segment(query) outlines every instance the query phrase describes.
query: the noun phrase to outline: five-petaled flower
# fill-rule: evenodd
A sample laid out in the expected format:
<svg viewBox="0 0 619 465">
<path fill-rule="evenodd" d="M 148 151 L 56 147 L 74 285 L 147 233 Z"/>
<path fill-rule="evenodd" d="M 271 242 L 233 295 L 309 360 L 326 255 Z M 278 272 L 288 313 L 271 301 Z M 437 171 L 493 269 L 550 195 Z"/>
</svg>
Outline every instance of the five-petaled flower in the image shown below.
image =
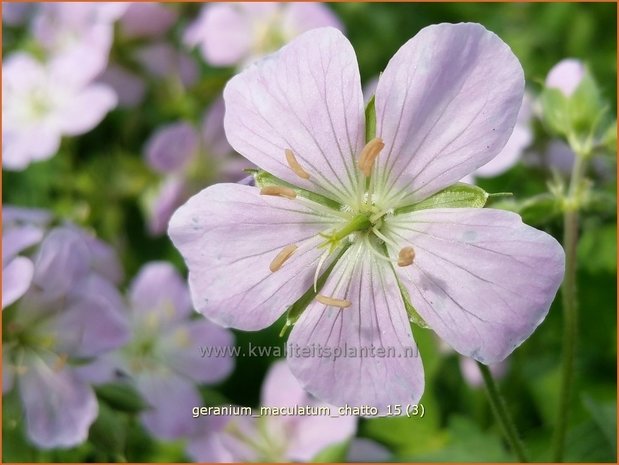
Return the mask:
<svg viewBox="0 0 619 465">
<path fill-rule="evenodd" d="M 174 213 L 168 233 L 188 264 L 190 289 L 195 307 L 218 324 L 253 331 L 269 326 L 288 310 L 288 321 L 294 323 L 288 344 L 304 347 L 395 347 L 386 353 L 402 354 L 414 347 L 410 321 L 422 321 L 458 352 L 487 364 L 502 361 L 534 331 L 546 315 L 564 274 L 564 251 L 552 236 L 523 224 L 519 215 L 501 210 L 465 207 L 455 208 L 440 193 L 493 158 L 503 148 L 514 127 L 524 92 L 524 75 L 515 54 L 496 35 L 477 24 L 438 24 L 422 30 L 396 53 L 380 77 L 375 94 L 375 127 L 366 123 L 358 66 L 352 46 L 339 31 L 329 28 L 308 31 L 287 46 L 231 79 L 224 92 L 226 133 L 232 147 L 266 172 L 257 188 L 223 183 L 203 190 Z M 369 405 L 385 410 L 387 404 L 419 402 L 425 384 L 420 357 L 349 358 L 295 357 L 288 356 L 291 370 L 309 392 L 330 404 Z"/>
</svg>

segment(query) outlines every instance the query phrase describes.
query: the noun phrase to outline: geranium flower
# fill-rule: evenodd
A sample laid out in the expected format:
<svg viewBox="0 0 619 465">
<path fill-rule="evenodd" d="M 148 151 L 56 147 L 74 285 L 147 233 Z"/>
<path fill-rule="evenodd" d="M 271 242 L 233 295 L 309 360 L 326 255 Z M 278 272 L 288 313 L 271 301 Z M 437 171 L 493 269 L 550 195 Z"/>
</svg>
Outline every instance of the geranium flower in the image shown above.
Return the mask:
<svg viewBox="0 0 619 465">
<path fill-rule="evenodd" d="M 225 378 L 233 369 L 233 359 L 229 357 L 203 358 L 198 346 L 207 344 L 222 347 L 232 345 L 232 333 L 203 319 L 191 320 L 192 310 L 187 286 L 173 266 L 165 262 L 151 262 L 144 265 L 130 286 L 129 295 L 129 318 L 132 334 L 130 342 L 119 350 L 108 354 L 81 372 L 84 377 L 96 383 L 123 380 L 132 382 L 151 407 L 139 414 L 141 421 L 152 434 L 163 439 L 174 439 L 190 433 L 194 426 L 191 416 L 191 409 L 203 404 L 196 384 L 217 382 Z"/>
<path fill-rule="evenodd" d="M 328 7 L 320 3 L 241 2 L 239 3 L 218 3 L 204 6 L 199 18 L 189 26 L 184 35 L 184 42 L 191 47 L 199 46 L 205 61 L 214 66 L 229 66 L 246 64 L 276 50 L 298 35 L 313 28 L 329 26 L 343 29 L 339 20 Z"/>
<path fill-rule="evenodd" d="M 223 93 L 226 104 L 225 130 L 232 147 L 272 176 L 257 176 L 260 187 L 220 184 L 201 191 L 176 212 L 170 222 L 169 234 L 189 267 L 189 282 L 195 308 L 219 324 L 252 331 L 269 326 L 289 309 L 288 322 L 295 323 L 288 341 L 290 369 L 307 391 L 333 405 L 373 406 L 384 411 L 388 405 L 418 403 L 424 388 L 423 367 L 413 342 L 410 320 L 429 326 L 457 352 L 487 364 L 503 360 L 535 330 L 547 313 L 564 273 L 564 251 L 552 236 L 524 224 L 518 215 L 506 211 L 462 206 L 462 200 L 450 202 L 463 187 L 444 190 L 492 159 L 505 145 L 515 125 L 524 90 L 523 70 L 507 44 L 478 24 L 440 24 L 423 29 L 394 55 L 379 80 L 375 96 L 375 132 L 366 123 L 358 66 L 352 46 L 339 31 L 329 28 L 309 31 L 278 52 L 232 78 Z M 369 356 L 371 349 L 381 348 L 381 355 Z M 486 197 L 470 204 L 482 206 Z"/>
<path fill-rule="evenodd" d="M 196 431 L 188 443 L 187 452 L 192 459 L 201 462 L 309 462 L 325 448 L 350 440 L 355 435 L 358 419 L 354 416 L 337 416 L 336 409 L 314 399 L 304 390 L 282 360 L 272 365 L 267 374 L 261 391 L 261 406 L 286 410 L 301 407 L 313 409 L 327 408 L 335 417 L 320 415 L 290 415 L 253 417 L 247 416 L 231 416 L 216 418 L 207 418 L 202 424 L 203 428 Z"/>
<path fill-rule="evenodd" d="M 32 162 L 51 158 L 58 150 L 62 135 L 74 136 L 83 134 L 93 129 L 116 104 L 116 95 L 108 86 L 91 82 L 101 69 L 86 67 L 72 57 L 61 57 L 44 64 L 25 53 L 17 52 L 3 61 L 2 101 L 3 130 L 3 165 L 6 169 L 23 170 Z"/>
<path fill-rule="evenodd" d="M 103 254 L 105 247 L 97 247 L 98 240 L 73 226 L 54 228 L 46 235 L 33 258 L 34 264 L 31 287 L 13 306 L 3 311 L 3 323 L 6 329 L 3 339 L 3 394 L 17 387 L 23 408 L 27 435 L 33 443 L 42 448 L 72 447 L 86 440 L 90 426 L 97 416 L 98 406 L 94 392 L 89 382 L 82 377 L 77 366 L 125 343 L 129 335 L 127 322 L 123 314 L 122 300 L 114 284 L 97 270 L 109 271 L 107 267 L 113 260 Z"/>
</svg>

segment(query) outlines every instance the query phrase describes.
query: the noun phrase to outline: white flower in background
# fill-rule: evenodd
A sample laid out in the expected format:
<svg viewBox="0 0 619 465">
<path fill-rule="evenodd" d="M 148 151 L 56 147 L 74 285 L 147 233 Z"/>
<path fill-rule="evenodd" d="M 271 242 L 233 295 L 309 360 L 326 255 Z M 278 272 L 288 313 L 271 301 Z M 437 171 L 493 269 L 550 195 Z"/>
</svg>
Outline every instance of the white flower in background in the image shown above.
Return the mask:
<svg viewBox="0 0 619 465">
<path fill-rule="evenodd" d="M 59 148 L 62 135 L 73 136 L 84 134 L 97 126 L 108 112 L 115 107 L 117 100 L 116 94 L 108 86 L 90 82 L 99 70 L 89 67 L 84 68 L 73 56 L 58 57 L 46 63 L 41 63 L 26 53 L 18 52 L 8 57 L 3 63 L 2 102 L 3 136 L 3 167 L 12 170 L 24 170 L 31 162 L 49 159 L 55 155 Z"/>
<path fill-rule="evenodd" d="M 328 7 L 320 3 L 247 2 L 249 3 L 218 3 L 206 5 L 197 20 L 189 26 L 184 35 L 184 42 L 191 47 L 199 46 L 205 61 L 214 66 L 233 66 L 246 64 L 276 50 L 303 32 L 319 27 L 331 26 L 343 30 L 343 25 Z"/>
</svg>

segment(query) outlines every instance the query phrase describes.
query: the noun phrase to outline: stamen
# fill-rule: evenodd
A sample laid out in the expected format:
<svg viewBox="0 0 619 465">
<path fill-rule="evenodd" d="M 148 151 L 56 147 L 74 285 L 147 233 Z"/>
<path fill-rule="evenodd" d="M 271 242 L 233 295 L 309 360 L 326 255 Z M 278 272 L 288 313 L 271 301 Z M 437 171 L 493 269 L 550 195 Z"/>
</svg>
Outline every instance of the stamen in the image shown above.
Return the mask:
<svg viewBox="0 0 619 465">
<path fill-rule="evenodd" d="M 299 247 L 294 244 L 290 244 L 282 249 L 276 256 L 271 263 L 269 267 L 271 272 L 275 272 L 280 269 L 283 265 L 297 249 Z"/>
<path fill-rule="evenodd" d="M 415 257 L 415 253 L 413 247 L 408 246 L 401 249 L 399 253 L 397 265 L 401 267 L 408 266 L 413 263 Z"/>
<path fill-rule="evenodd" d="M 333 306 L 341 308 L 347 308 L 352 305 L 350 301 L 343 299 L 339 299 L 318 294 L 315 298 L 318 302 L 328 306 Z"/>
<path fill-rule="evenodd" d="M 368 142 L 363 149 L 359 158 L 358 165 L 361 170 L 366 177 L 370 176 L 375 160 L 381 151 L 384 147 L 384 143 L 381 138 L 376 137 Z"/>
<path fill-rule="evenodd" d="M 260 195 L 268 195 L 285 197 L 291 199 L 296 199 L 296 192 L 292 189 L 287 187 L 281 186 L 266 186 L 261 188 Z"/>
<path fill-rule="evenodd" d="M 302 167 L 297 160 L 292 150 L 287 148 L 285 151 L 285 155 L 289 166 L 295 174 L 296 174 L 301 178 L 306 180 L 310 178 L 310 174 L 306 171 Z"/>
</svg>

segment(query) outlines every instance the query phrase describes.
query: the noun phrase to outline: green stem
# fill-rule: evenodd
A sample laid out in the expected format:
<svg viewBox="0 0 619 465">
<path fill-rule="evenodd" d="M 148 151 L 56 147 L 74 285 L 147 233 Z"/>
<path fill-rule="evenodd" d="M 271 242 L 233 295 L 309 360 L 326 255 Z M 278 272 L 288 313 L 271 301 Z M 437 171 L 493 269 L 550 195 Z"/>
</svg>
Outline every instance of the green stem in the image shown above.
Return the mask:
<svg viewBox="0 0 619 465">
<path fill-rule="evenodd" d="M 504 400 L 500 393 L 489 369 L 487 366 L 478 362 L 479 367 L 486 387 L 492 409 L 497 420 L 501 426 L 506 439 L 519 462 L 528 462 L 528 460 L 514 423 L 508 410 Z"/>
<path fill-rule="evenodd" d="M 563 244 L 566 256 L 565 267 L 565 276 L 562 288 L 562 298 L 564 322 L 562 376 L 559 400 L 559 406 L 554 438 L 554 452 L 553 461 L 561 462 L 563 457 L 567 427 L 571 405 L 575 351 L 577 339 L 578 309 L 577 304 L 576 255 L 579 225 L 578 204 L 578 192 L 585 170 L 585 157 L 577 156 L 573 167 L 567 199 L 564 210 L 564 233 Z"/>
</svg>

